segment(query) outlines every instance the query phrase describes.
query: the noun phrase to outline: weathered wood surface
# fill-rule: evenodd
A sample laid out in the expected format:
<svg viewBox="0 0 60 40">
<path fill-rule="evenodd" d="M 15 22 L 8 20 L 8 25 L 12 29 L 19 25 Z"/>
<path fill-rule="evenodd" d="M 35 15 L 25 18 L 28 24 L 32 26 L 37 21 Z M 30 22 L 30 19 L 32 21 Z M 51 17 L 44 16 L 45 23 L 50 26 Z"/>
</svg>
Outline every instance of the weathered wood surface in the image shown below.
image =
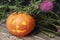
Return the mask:
<svg viewBox="0 0 60 40">
<path fill-rule="evenodd" d="M 22 37 L 17 37 L 9 33 L 8 30 L 7 30 L 5 25 L 3 24 L 1 25 L 0 26 L 0 40 L 60 40 L 60 37 L 50 38 L 45 35 L 41 33 L 39 33 L 35 35 L 28 36 L 24 37 L 20 38 Z"/>
</svg>

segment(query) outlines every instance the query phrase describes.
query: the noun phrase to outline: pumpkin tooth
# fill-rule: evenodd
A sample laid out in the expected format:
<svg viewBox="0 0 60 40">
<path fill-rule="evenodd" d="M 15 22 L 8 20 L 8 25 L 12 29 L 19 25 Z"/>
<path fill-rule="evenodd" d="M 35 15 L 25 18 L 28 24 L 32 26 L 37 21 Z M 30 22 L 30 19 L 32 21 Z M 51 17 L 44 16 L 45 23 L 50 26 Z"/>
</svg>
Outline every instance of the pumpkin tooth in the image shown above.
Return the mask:
<svg viewBox="0 0 60 40">
<path fill-rule="evenodd" d="M 16 14 L 16 12 L 12 13 L 15 14 Z"/>
<path fill-rule="evenodd" d="M 19 15 L 21 12 L 18 12 Z"/>
</svg>

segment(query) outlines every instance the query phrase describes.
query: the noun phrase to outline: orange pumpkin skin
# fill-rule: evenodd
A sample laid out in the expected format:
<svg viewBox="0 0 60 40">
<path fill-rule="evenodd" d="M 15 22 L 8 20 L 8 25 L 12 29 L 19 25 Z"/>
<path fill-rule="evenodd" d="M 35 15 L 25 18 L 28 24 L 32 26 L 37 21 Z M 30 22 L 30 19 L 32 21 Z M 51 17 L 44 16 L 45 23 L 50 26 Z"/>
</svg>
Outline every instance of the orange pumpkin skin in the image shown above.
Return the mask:
<svg viewBox="0 0 60 40">
<path fill-rule="evenodd" d="M 8 17 L 6 21 L 6 26 L 9 32 L 17 36 L 18 36 L 22 37 L 27 35 L 28 34 L 34 29 L 35 25 L 35 20 L 31 15 L 27 14 L 25 13 L 27 12 L 18 12 L 17 15 L 15 11 L 14 13 L 13 13 L 10 15 Z"/>
</svg>

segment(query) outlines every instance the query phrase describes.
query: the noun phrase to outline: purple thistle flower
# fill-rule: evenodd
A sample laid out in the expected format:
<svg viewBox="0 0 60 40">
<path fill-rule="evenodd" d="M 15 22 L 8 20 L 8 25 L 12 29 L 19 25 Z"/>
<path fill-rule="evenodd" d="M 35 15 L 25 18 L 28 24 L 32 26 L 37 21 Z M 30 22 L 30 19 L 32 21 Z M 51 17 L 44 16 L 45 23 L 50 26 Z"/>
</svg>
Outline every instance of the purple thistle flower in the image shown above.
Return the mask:
<svg viewBox="0 0 60 40">
<path fill-rule="evenodd" d="M 57 31 L 60 32 L 60 28 L 59 27 Z"/>
<path fill-rule="evenodd" d="M 46 0 L 42 2 L 40 6 L 41 11 L 46 12 L 48 12 L 53 9 L 53 2 L 49 0 Z"/>
</svg>

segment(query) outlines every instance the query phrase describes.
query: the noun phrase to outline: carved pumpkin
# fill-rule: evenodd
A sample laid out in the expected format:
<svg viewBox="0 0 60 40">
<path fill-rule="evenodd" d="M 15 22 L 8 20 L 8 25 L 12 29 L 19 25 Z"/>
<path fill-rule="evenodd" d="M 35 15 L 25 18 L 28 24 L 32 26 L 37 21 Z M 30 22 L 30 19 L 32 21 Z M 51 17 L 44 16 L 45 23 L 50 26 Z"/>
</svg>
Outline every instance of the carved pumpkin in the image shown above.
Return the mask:
<svg viewBox="0 0 60 40">
<path fill-rule="evenodd" d="M 6 22 L 7 30 L 8 28 L 9 32 L 17 36 L 22 36 L 20 37 L 27 35 L 28 34 L 34 29 L 35 25 L 35 19 L 30 15 L 25 12 L 15 12 L 11 14 L 10 14 L 7 19 Z"/>
</svg>

